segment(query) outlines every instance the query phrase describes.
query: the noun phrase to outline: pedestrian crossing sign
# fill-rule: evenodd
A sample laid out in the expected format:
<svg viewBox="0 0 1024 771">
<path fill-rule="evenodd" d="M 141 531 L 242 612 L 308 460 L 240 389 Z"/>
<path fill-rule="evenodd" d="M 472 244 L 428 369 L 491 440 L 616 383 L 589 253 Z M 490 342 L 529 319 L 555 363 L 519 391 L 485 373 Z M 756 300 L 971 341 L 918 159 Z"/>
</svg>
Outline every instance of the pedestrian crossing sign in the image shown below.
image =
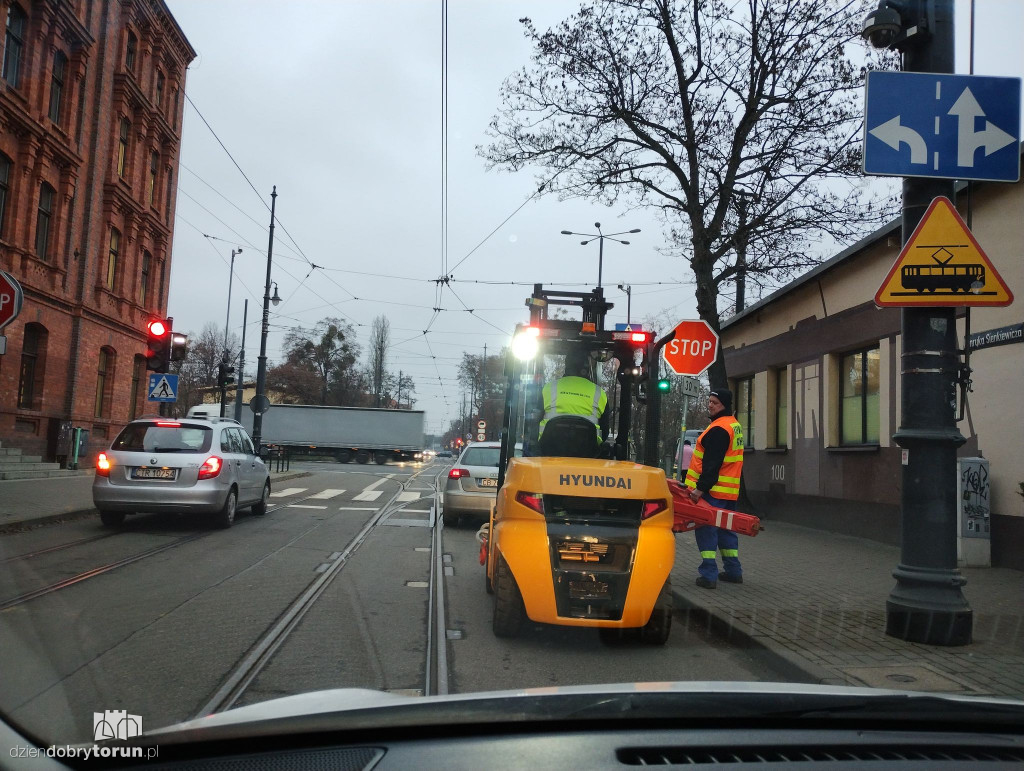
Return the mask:
<svg viewBox="0 0 1024 771">
<path fill-rule="evenodd" d="M 153 373 L 149 375 L 147 394 L 147 400 L 157 402 L 176 402 L 177 398 L 178 384 L 178 375 Z"/>
<path fill-rule="evenodd" d="M 1006 306 L 1012 303 L 1013 295 L 949 199 L 937 196 L 932 202 L 875 295 L 875 304 L 880 307 L 993 306 Z"/>
</svg>

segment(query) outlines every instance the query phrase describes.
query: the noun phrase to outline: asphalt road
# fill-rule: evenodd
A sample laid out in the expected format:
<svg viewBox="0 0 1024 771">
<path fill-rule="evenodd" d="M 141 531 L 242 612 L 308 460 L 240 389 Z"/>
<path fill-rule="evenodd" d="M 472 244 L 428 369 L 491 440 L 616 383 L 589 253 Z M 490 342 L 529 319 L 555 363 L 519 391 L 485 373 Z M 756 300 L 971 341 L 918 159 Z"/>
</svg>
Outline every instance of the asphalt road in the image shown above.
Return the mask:
<svg viewBox="0 0 1024 771">
<path fill-rule="evenodd" d="M 142 716 L 147 730 L 197 716 L 255 650 L 300 596 L 320 580 L 322 588 L 235 702 L 239 705 L 316 689 L 360 687 L 412 694 L 422 693 L 429 664 L 427 633 L 430 602 L 433 482 L 444 480 L 445 465 L 361 466 L 311 462 L 292 466 L 309 475 L 277 484 L 269 513 L 262 519 L 243 512 L 231 530 L 210 530 L 200 518 L 150 514 L 131 517 L 122 531 L 106 531 L 96 519 L 83 519 L 0 536 L 0 711 L 43 739 L 62 742 L 91 739 L 93 712 L 120 709 Z M 446 642 L 449 692 L 631 681 L 780 679 L 751 654 L 715 637 L 700 619 L 677 614 L 667 646 L 603 645 L 595 631 L 529 625 L 517 640 L 499 640 L 490 632 L 492 596 L 485 594 L 474 529 L 447 526 L 441 531 L 445 570 L 443 632 Z M 64 581 L 74 582 L 27 600 L 28 594 Z"/>
</svg>

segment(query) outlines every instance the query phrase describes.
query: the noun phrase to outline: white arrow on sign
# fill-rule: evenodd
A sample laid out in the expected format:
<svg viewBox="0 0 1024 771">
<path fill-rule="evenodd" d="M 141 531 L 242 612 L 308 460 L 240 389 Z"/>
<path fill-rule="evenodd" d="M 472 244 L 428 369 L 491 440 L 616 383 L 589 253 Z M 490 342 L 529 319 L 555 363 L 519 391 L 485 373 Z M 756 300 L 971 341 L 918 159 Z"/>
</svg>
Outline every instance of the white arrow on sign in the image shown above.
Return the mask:
<svg viewBox="0 0 1024 771">
<path fill-rule="evenodd" d="M 974 166 L 974 158 L 977 148 L 984 147 L 986 156 L 1014 142 L 1015 138 L 990 122 L 986 120 L 983 131 L 975 131 L 975 118 L 986 115 L 968 86 L 947 113 L 958 117 L 958 166 L 970 168 Z"/>
<path fill-rule="evenodd" d="M 901 143 L 905 143 L 910 146 L 911 154 L 910 162 L 914 164 L 927 164 L 927 146 L 925 140 L 913 129 L 901 125 L 900 120 L 902 116 L 898 115 L 868 132 L 893 149 L 898 151 Z"/>
</svg>

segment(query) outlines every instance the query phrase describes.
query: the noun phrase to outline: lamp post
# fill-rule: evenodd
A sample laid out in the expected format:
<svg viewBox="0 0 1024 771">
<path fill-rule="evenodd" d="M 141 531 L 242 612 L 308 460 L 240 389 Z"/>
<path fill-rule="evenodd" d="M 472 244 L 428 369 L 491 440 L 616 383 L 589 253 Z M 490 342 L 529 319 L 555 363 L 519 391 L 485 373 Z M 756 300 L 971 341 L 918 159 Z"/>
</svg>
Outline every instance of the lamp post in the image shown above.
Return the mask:
<svg viewBox="0 0 1024 771">
<path fill-rule="evenodd" d="M 620 284 L 618 284 L 618 289 L 623 290 L 627 295 L 627 325 L 631 324 L 631 285 Z"/>
<path fill-rule="evenodd" d="M 598 234 L 587 234 L 574 232 L 566 230 L 562 230 L 560 234 L 567 235 L 585 236 L 588 240 L 581 241 L 581 245 L 585 246 L 595 240 L 599 240 L 599 264 L 598 287 L 602 287 L 603 257 L 603 244 L 606 239 L 618 242 L 624 245 L 629 245 L 629 241 L 619 239 L 614 237 L 620 235 L 638 233 L 642 231 L 639 229 L 634 229 L 611 234 L 603 234 L 601 231 L 601 224 L 597 221 L 594 226 L 598 229 Z"/>
</svg>

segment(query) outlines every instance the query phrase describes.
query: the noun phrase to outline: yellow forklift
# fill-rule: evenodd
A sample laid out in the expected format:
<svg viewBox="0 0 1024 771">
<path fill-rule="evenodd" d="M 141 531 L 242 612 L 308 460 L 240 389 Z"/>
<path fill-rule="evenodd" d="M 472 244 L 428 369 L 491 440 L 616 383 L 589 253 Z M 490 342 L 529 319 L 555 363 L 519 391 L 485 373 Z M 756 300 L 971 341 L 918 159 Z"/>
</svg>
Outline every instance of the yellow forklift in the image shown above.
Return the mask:
<svg viewBox="0 0 1024 771">
<path fill-rule="evenodd" d="M 642 641 L 661 645 L 669 638 L 672 615 L 671 571 L 675 553 L 672 499 L 663 469 L 658 468 L 658 429 L 657 388 L 647 388 L 657 371 L 657 346 L 650 331 L 626 328 L 605 329 L 605 317 L 613 304 L 606 302 L 601 287 L 587 293 L 546 291 L 539 283 L 528 301 L 530 321 L 517 326 L 505 364 L 506 394 L 501 440 L 497 499 L 487 529 L 482 531 L 481 560 L 485 563 L 487 591 L 494 595 L 493 630 L 498 637 L 514 637 L 527 619 L 548 624 L 598 628 L 603 640 L 620 640 L 627 630 L 638 630 Z M 605 410 L 614 410 L 615 422 L 602 442 L 592 419 L 574 415 L 550 417 L 541 433 L 544 408 L 542 388 L 562 372 L 567 356 L 578 362 L 584 352 L 594 368 L 594 380 L 610 397 Z M 646 425 L 639 442 L 630 437 L 636 400 L 649 399 Z M 557 308 L 580 308 L 581 318 L 568 320 Z M 522 458 L 513 452 L 518 442 L 523 446 Z M 615 382 L 600 383 L 602 372 Z"/>
</svg>

